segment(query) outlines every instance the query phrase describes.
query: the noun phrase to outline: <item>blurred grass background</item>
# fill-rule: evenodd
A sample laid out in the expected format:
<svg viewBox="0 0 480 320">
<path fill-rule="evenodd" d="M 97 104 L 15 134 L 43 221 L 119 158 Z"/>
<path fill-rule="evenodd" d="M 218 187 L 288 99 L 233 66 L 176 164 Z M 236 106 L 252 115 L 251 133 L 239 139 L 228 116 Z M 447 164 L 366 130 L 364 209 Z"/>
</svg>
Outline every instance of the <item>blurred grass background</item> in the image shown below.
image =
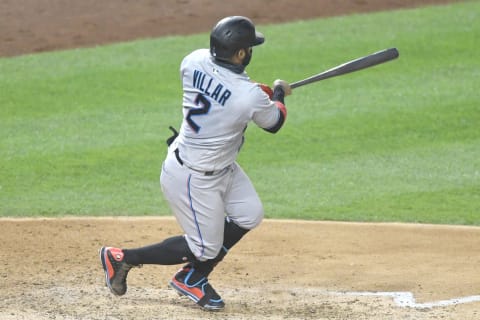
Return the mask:
<svg viewBox="0 0 480 320">
<path fill-rule="evenodd" d="M 480 58 L 480 3 L 476 1 L 440 6 L 337 17 L 284 24 L 257 26 L 267 37 L 265 45 L 255 48 L 253 61 L 247 70 L 253 80 L 271 84 L 276 77 L 292 82 L 358 57 L 389 47 L 398 47 L 400 59 L 376 67 L 299 88 L 286 101 L 289 114 L 285 127 L 276 135 L 270 135 L 252 125 L 246 132 L 247 141 L 238 160 L 253 181 L 264 203 L 267 217 L 333 220 L 419 222 L 480 225 Z M 196 48 L 208 46 L 208 33 L 184 37 L 173 37 L 137 41 L 93 48 L 54 52 L 0 59 L 0 216 L 125 215 L 169 215 L 170 211 L 162 197 L 158 181 L 161 163 L 166 151 L 165 139 L 169 136 L 169 124 L 178 127 L 181 121 L 181 86 L 178 69 L 183 57 Z"/>
</svg>

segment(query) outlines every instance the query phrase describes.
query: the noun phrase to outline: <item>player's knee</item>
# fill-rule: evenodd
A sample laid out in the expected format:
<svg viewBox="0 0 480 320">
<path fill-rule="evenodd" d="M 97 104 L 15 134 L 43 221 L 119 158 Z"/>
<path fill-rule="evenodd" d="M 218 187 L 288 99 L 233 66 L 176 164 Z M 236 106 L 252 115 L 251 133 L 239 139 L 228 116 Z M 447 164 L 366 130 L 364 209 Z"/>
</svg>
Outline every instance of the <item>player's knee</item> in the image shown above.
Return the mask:
<svg viewBox="0 0 480 320">
<path fill-rule="evenodd" d="M 258 226 L 262 221 L 264 216 L 264 210 L 262 205 L 259 201 L 256 205 L 249 206 L 249 210 L 248 215 L 239 219 L 236 219 L 235 222 L 239 227 L 249 230 L 251 230 Z"/>
<path fill-rule="evenodd" d="M 250 230 L 256 227 L 262 222 L 264 215 L 263 208 L 262 211 L 257 214 L 251 223 L 250 227 L 247 229 L 251 229 Z"/>
</svg>

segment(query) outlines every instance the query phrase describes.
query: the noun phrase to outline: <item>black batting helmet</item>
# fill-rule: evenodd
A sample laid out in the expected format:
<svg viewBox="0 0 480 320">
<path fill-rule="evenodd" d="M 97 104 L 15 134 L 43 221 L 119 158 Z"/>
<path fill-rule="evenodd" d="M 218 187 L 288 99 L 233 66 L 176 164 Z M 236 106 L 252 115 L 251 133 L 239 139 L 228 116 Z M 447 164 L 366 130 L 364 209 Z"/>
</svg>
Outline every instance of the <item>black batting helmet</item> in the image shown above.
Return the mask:
<svg viewBox="0 0 480 320">
<path fill-rule="evenodd" d="M 210 35 L 210 52 L 212 56 L 218 59 L 223 60 L 231 58 L 239 49 L 246 48 L 262 44 L 265 40 L 264 35 L 261 33 L 256 31 L 253 23 L 249 18 L 241 16 L 232 16 L 221 19 L 213 28 Z"/>
</svg>

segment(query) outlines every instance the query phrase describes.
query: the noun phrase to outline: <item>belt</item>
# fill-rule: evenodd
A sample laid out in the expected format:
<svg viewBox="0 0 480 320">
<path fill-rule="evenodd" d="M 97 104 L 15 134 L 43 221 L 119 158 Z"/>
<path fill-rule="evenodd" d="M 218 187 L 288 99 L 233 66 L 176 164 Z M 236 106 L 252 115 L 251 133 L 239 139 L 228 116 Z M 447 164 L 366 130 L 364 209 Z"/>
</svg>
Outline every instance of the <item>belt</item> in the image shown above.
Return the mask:
<svg viewBox="0 0 480 320">
<path fill-rule="evenodd" d="M 202 171 L 188 167 L 190 169 L 200 173 L 206 176 L 211 176 L 220 173 L 225 170 L 225 169 L 213 171 Z M 184 165 L 183 161 L 180 156 L 178 147 L 177 149 L 174 150 L 174 152 L 175 156 L 179 164 L 183 166 Z"/>
</svg>

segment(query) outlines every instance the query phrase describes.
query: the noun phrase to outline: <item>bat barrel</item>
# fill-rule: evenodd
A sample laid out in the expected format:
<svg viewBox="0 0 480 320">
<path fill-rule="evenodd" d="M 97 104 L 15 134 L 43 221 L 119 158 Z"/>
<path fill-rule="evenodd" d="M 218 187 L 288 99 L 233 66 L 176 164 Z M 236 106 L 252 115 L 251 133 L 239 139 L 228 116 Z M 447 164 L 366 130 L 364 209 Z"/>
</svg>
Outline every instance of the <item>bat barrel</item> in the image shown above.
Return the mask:
<svg viewBox="0 0 480 320">
<path fill-rule="evenodd" d="M 311 83 L 322 80 L 341 75 L 360 70 L 366 68 L 374 66 L 381 63 L 389 61 L 395 59 L 399 56 L 399 51 L 395 48 L 391 48 L 373 53 L 367 56 L 356 59 L 345 63 L 305 79 L 295 82 L 291 83 L 290 86 L 292 89 Z"/>
</svg>

